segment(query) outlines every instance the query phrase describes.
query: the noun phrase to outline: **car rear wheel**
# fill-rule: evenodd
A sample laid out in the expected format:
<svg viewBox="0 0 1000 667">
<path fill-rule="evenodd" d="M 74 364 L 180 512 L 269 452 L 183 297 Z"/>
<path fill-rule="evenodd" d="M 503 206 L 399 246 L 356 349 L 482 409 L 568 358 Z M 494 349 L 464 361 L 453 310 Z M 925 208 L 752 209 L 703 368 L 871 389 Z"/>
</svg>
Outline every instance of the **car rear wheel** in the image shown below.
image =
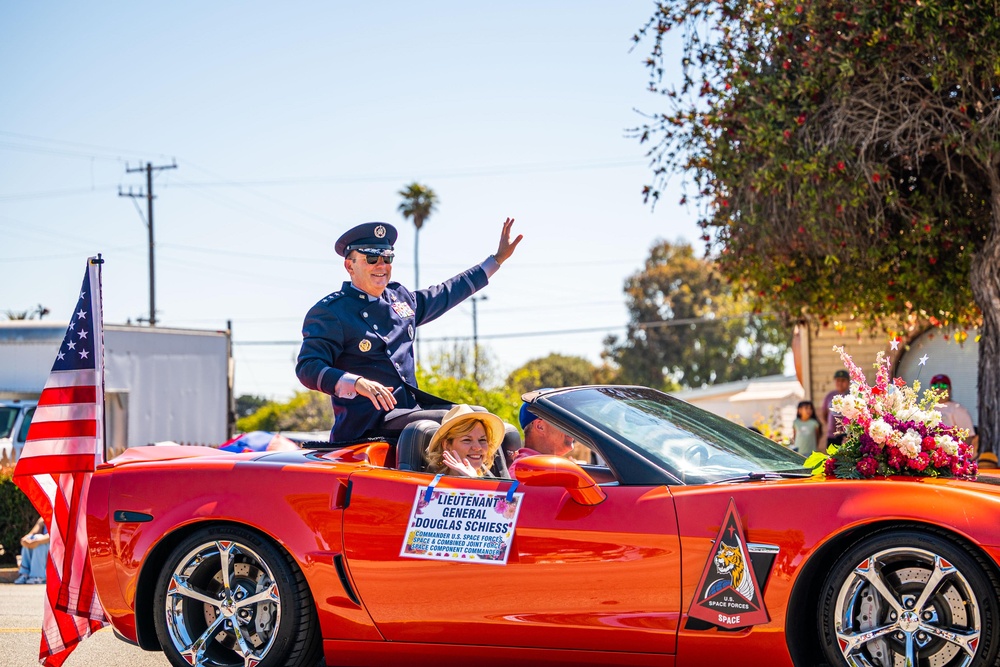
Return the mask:
<svg viewBox="0 0 1000 667">
<path fill-rule="evenodd" d="M 863 540 L 847 551 L 836 563 L 825 581 L 819 608 L 819 631 L 825 653 L 831 665 L 848 665 L 852 667 L 968 667 L 994 664 L 998 649 L 998 608 L 995 577 L 988 572 L 986 564 L 939 535 L 913 530 L 880 533 Z"/>
<path fill-rule="evenodd" d="M 170 662 L 177 667 L 201 666 L 206 667 L 296 666 L 311 667 L 319 660 L 320 644 L 317 621 L 312 599 L 304 578 L 288 555 L 252 531 L 239 528 L 214 526 L 201 529 L 187 538 L 172 551 L 158 580 L 154 600 L 154 621 L 159 642 Z"/>
</svg>

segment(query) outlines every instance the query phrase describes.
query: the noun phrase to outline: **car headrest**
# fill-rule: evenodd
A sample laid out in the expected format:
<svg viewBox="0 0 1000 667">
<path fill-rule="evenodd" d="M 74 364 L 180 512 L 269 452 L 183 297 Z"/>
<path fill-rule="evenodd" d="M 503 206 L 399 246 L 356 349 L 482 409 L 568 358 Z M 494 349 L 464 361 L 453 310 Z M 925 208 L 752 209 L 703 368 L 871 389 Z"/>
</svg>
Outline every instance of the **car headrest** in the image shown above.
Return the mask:
<svg viewBox="0 0 1000 667">
<path fill-rule="evenodd" d="M 440 424 L 432 420 L 419 420 L 406 425 L 400 433 L 397 443 L 397 468 L 401 470 L 421 472 L 425 470 L 425 463 L 424 454 L 435 432 L 440 428 Z"/>
</svg>

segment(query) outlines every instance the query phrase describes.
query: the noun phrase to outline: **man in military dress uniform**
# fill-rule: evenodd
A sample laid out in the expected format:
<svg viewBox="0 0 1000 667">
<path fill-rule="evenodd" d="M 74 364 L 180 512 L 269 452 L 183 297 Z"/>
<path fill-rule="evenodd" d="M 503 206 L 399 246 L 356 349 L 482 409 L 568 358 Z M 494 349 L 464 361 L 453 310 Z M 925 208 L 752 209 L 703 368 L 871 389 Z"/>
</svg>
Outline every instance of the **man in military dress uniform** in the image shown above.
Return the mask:
<svg viewBox="0 0 1000 667">
<path fill-rule="evenodd" d="M 339 442 L 366 436 L 398 434 L 406 424 L 419 419 L 441 419 L 451 404 L 417 388 L 413 342 L 416 327 L 433 320 L 483 288 L 502 263 L 511 256 L 522 237 L 510 240 L 513 218 L 504 222 L 497 252 L 478 265 L 438 285 L 414 292 L 390 279 L 397 230 L 383 221 L 360 224 L 340 236 L 334 250 L 341 255 L 350 278 L 341 289 L 327 296 L 309 310 L 303 323 L 303 341 L 295 371 L 302 385 L 331 395 L 335 417 L 330 441 Z"/>
</svg>

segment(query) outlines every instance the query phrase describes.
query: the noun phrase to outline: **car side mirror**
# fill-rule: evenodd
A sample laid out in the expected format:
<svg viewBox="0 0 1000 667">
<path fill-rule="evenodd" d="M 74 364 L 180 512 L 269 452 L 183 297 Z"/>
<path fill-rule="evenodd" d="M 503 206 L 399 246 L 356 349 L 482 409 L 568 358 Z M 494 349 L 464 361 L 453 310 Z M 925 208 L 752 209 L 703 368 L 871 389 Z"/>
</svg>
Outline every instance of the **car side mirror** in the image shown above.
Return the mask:
<svg viewBox="0 0 1000 667">
<path fill-rule="evenodd" d="M 566 489 L 573 500 L 582 505 L 589 506 L 600 504 L 606 498 L 606 494 L 590 475 L 574 462 L 562 457 L 546 455 L 534 455 L 517 460 L 514 466 L 514 473 L 518 481 L 526 486 L 559 487 Z"/>
</svg>

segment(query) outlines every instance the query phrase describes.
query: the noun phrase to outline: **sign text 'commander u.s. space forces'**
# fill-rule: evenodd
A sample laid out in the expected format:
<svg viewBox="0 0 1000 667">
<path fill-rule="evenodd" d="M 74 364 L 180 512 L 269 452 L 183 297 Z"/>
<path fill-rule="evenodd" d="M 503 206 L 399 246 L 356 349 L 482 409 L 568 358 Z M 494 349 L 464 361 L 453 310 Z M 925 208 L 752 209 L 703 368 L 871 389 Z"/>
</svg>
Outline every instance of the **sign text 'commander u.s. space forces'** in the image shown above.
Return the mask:
<svg viewBox="0 0 1000 667">
<path fill-rule="evenodd" d="M 454 489 L 438 489 L 433 486 L 418 487 L 405 535 L 400 556 L 424 559 L 475 562 L 506 565 L 523 493 L 518 493 Z"/>
</svg>

